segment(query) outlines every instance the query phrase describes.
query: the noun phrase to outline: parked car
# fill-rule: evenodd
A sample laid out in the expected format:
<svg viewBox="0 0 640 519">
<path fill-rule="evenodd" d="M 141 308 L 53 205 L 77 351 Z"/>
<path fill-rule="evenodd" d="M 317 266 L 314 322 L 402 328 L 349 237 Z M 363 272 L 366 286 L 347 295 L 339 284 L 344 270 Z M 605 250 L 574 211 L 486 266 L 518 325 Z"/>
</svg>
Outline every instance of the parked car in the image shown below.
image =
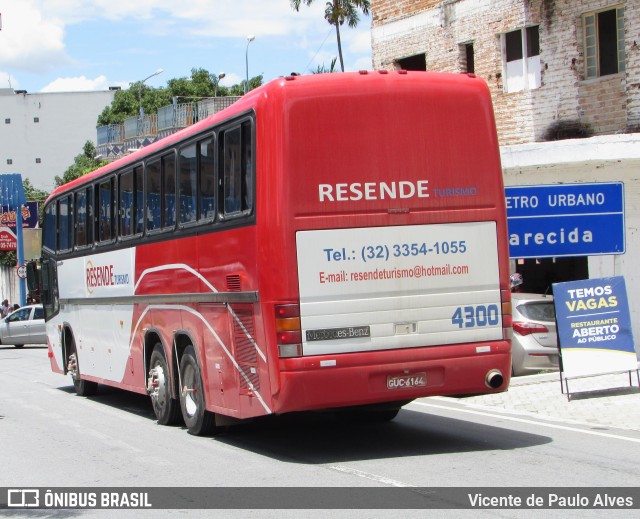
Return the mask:
<svg viewBox="0 0 640 519">
<path fill-rule="evenodd" d="M 16 310 L 0 321 L 0 344 L 7 345 L 14 345 L 17 349 L 27 344 L 47 344 L 47 340 L 45 328 L 44 311 L 42 305 L 27 305 Z"/>
<path fill-rule="evenodd" d="M 557 340 L 555 316 L 555 309 L 552 296 L 528 293 L 517 293 L 512 293 L 513 325 L 512 354 L 512 374 L 517 376 L 544 370 L 557 370 L 559 366 L 559 355 L 557 345 Z"/>
</svg>

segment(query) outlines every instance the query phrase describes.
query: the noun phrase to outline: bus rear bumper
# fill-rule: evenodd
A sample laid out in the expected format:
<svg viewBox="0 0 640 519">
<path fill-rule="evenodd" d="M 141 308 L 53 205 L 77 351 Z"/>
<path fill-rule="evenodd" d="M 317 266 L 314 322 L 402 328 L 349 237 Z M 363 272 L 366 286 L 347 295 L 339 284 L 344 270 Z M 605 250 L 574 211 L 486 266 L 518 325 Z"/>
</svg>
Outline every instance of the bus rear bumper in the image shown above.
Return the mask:
<svg viewBox="0 0 640 519">
<path fill-rule="evenodd" d="M 424 348 L 400 352 L 396 350 L 280 360 L 280 389 L 273 400 L 275 414 L 293 411 L 313 410 L 412 400 L 420 397 L 487 393 L 507 391 L 510 379 L 511 365 L 510 344 L 506 341 L 491 344 L 491 351 L 478 353 L 475 346 Z M 450 354 L 455 350 L 455 356 Z"/>
</svg>

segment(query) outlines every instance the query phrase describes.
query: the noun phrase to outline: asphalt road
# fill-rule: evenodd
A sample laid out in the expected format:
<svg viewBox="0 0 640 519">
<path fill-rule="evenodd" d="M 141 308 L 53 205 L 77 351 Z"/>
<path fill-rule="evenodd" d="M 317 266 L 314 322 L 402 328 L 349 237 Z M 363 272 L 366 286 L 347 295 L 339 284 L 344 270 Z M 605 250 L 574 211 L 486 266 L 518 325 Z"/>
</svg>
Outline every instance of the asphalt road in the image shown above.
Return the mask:
<svg viewBox="0 0 640 519">
<path fill-rule="evenodd" d="M 50 372 L 46 348 L 28 346 L 20 350 L 2 346 L 0 350 L 0 447 L 2 454 L 0 488 L 63 487 L 83 488 L 112 487 L 232 488 L 333 487 L 345 489 L 403 489 L 439 487 L 479 489 L 483 487 L 578 488 L 640 487 L 640 437 L 593 434 L 578 427 L 558 427 L 502 412 L 498 414 L 457 404 L 449 399 L 421 399 L 404 408 L 393 422 L 382 424 L 344 424 L 330 415 L 305 413 L 264 419 L 231 429 L 218 437 L 193 437 L 182 426 L 164 427 L 156 424 L 148 397 L 101 386 L 96 397 L 87 398 L 75 396 L 70 379 Z M 473 511 L 491 517 L 522 517 L 539 512 L 535 510 L 501 510 Z M 73 516 L 121 517 L 122 510 L 89 511 L 75 510 Z M 603 510 L 556 510 L 546 516 L 562 512 L 562 517 L 598 516 Z M 269 516 L 268 511 L 235 511 L 226 511 L 227 516 L 257 517 Z M 389 513 L 354 510 L 344 517 L 378 517 Z M 194 516 L 205 512 L 154 511 L 154 517 L 168 515 Z M 424 517 L 424 511 L 405 510 L 403 516 Z M 13 517 L 21 517 L 21 511 L 2 511 Z M 467 514 L 466 510 L 450 511 L 453 517 Z M 152 511 L 137 511 L 135 517 L 143 517 Z M 631 517 L 631 510 L 613 512 Z M 285 510 L 277 517 L 295 517 Z M 39 517 L 68 517 L 60 514 Z M 292 496 L 284 492 L 284 501 Z M 336 517 L 334 510 L 326 516 Z"/>
</svg>

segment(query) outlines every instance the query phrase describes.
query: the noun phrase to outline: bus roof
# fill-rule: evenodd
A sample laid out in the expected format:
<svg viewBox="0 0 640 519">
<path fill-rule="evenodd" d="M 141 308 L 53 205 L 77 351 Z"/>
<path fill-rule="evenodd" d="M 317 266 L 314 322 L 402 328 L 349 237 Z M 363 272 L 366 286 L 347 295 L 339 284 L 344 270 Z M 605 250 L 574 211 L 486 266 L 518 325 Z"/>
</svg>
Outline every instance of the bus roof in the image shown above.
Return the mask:
<svg viewBox="0 0 640 519">
<path fill-rule="evenodd" d="M 455 74 L 435 72 L 408 71 L 404 70 L 392 71 L 382 70 L 378 71 L 364 71 L 347 73 L 298 75 L 285 76 L 271 81 L 253 90 L 230 106 L 196 123 L 112 162 L 74 180 L 56 188 L 50 195 L 46 202 L 58 195 L 94 181 L 124 167 L 132 166 L 176 143 L 198 134 L 237 115 L 244 113 L 269 100 L 285 97 L 299 97 L 312 98 L 332 92 L 361 92 L 365 89 L 380 89 L 380 91 L 391 91 L 401 82 L 417 86 L 424 85 L 425 79 L 432 83 L 440 83 L 453 85 L 461 82 L 474 83 L 478 89 L 488 91 L 485 81 L 472 74 Z"/>
</svg>

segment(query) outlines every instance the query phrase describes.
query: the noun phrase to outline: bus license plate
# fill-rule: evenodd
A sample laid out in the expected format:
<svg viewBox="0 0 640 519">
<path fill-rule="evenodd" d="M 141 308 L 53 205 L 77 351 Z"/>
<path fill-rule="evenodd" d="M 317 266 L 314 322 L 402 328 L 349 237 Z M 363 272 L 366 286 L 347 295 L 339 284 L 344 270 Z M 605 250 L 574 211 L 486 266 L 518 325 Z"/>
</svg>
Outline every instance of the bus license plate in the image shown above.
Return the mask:
<svg viewBox="0 0 640 519">
<path fill-rule="evenodd" d="M 421 372 L 414 374 L 407 375 L 391 376 L 387 377 L 387 389 L 398 389 L 407 388 L 422 387 L 426 386 L 427 382 L 426 372 Z"/>
</svg>

